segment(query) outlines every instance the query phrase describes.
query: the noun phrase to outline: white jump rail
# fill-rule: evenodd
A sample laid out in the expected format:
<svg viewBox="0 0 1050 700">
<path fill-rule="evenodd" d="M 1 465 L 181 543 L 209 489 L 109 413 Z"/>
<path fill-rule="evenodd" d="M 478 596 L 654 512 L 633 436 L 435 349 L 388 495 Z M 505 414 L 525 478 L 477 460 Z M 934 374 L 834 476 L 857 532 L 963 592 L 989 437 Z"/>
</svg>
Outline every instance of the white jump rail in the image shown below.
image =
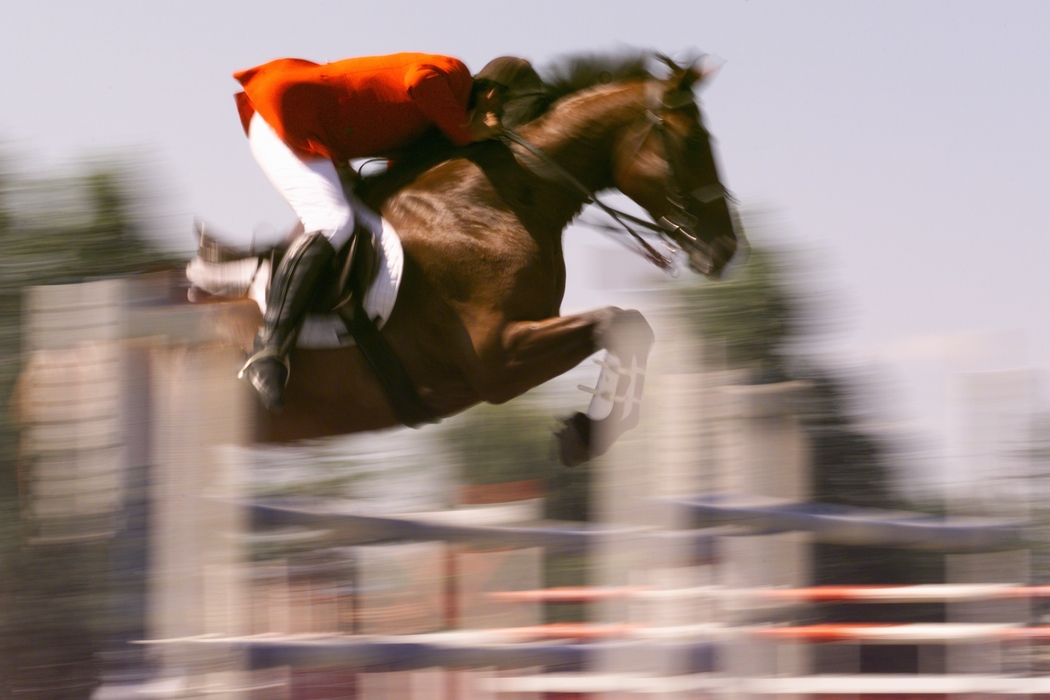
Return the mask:
<svg viewBox="0 0 1050 700">
<path fill-rule="evenodd" d="M 713 674 L 696 674 L 670 677 L 642 674 L 553 673 L 540 675 L 495 677 L 487 680 L 484 686 L 493 693 L 627 693 L 634 695 L 660 695 L 678 693 L 729 693 L 751 695 L 940 695 L 946 694 L 1007 696 L 1018 695 L 1041 695 L 1050 693 L 1050 676 L 1027 677 L 973 674 L 935 675 L 822 675 L 818 676 L 732 679 Z"/>
<path fill-rule="evenodd" d="M 362 647 L 387 647 L 401 643 L 440 648 L 474 646 L 480 648 L 491 645 L 523 645 L 545 642 L 598 642 L 607 640 L 650 641 L 703 641 L 750 637 L 772 641 L 825 643 L 846 642 L 885 644 L 969 643 L 983 641 L 1050 642 L 1050 626 L 1032 626 L 1004 623 L 842 623 L 804 625 L 770 625 L 730 626 L 717 623 L 665 626 L 655 626 L 626 623 L 550 623 L 530 626 L 386 636 L 379 635 L 315 634 L 286 635 L 270 633 L 237 637 L 206 635 L 154 640 L 142 643 L 157 644 L 204 644 L 223 645 L 282 644 L 286 645 L 305 644 L 358 645 Z"/>
<path fill-rule="evenodd" d="M 1025 523 L 1017 520 L 962 517 L 945 517 L 907 512 L 857 508 L 831 504 L 791 502 L 782 499 L 728 494 L 715 494 L 680 498 L 667 499 L 667 503 L 698 525 L 730 525 L 749 535 L 788 532 L 808 532 L 819 542 L 830 544 L 878 546 L 948 552 L 993 551 L 1024 545 L 1027 536 Z"/>
<path fill-rule="evenodd" d="M 658 589 L 644 586 L 596 587 L 557 587 L 537 590 L 492 592 L 487 594 L 492 599 L 507 603 L 584 604 L 618 599 L 639 600 L 723 600 L 747 602 L 788 603 L 926 603 L 971 602 L 986 600 L 1033 600 L 1050 598 L 1050 586 L 1024 586 L 1017 584 L 924 584 L 920 585 L 881 585 L 821 586 L 792 589 L 733 589 L 711 586 L 674 589 Z"/>
<path fill-rule="evenodd" d="M 468 668 L 534 669 L 540 667 L 558 671 L 586 668 L 597 658 L 613 649 L 619 652 L 637 655 L 651 652 L 653 640 L 642 637 L 622 638 L 623 630 L 616 630 L 617 638 L 580 638 L 566 632 L 551 635 L 545 630 L 540 636 L 524 636 L 521 629 L 465 630 L 409 635 L 290 635 L 268 634 L 233 637 L 205 635 L 142 642 L 151 645 L 229 653 L 235 652 L 246 656 L 250 667 L 258 669 L 279 666 L 311 668 L 346 668 L 360 672 L 417 670 L 437 667 Z M 707 639 L 697 640 L 661 640 L 661 648 L 692 659 L 692 665 L 699 670 L 711 670 L 716 649 Z"/>
<path fill-rule="evenodd" d="M 695 559 L 710 560 L 714 557 L 715 535 L 701 530 L 679 531 L 663 531 L 649 528 L 591 525 L 582 523 L 549 521 L 522 525 L 498 525 L 486 523 L 467 510 L 457 513 L 457 518 L 438 518 L 429 513 L 393 516 L 356 513 L 348 508 L 346 502 L 332 499 L 286 499 L 255 500 L 242 504 L 247 509 L 255 528 L 293 526 L 322 528 L 331 532 L 333 539 L 343 544 L 364 544 L 391 541 L 424 541 L 435 540 L 473 544 L 478 546 L 525 547 L 543 546 L 548 552 L 565 553 L 583 553 L 610 541 L 622 541 L 644 546 L 670 542 L 690 548 Z"/>
</svg>

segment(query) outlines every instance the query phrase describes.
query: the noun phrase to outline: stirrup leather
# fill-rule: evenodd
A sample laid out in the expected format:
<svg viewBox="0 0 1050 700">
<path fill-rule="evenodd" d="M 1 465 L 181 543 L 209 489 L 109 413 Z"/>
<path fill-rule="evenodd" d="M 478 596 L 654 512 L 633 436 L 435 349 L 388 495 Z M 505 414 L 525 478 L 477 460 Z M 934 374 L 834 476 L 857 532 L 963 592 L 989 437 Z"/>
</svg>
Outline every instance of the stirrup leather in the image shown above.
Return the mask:
<svg viewBox="0 0 1050 700">
<path fill-rule="evenodd" d="M 286 370 L 285 385 L 286 386 L 290 377 L 290 361 L 286 354 L 282 354 L 278 348 L 269 347 L 265 347 L 250 356 L 246 361 L 238 373 L 238 379 L 243 379 L 246 372 L 252 364 L 260 360 L 272 357 L 277 359 L 284 365 Z"/>
</svg>

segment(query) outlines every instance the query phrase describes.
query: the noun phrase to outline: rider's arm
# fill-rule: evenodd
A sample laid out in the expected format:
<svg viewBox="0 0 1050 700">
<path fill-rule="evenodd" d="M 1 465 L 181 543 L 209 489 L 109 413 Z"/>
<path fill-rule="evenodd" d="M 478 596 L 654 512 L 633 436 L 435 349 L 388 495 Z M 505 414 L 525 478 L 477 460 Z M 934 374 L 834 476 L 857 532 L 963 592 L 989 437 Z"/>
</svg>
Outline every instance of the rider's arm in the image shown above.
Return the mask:
<svg viewBox="0 0 1050 700">
<path fill-rule="evenodd" d="M 466 145 L 476 140 L 471 117 L 466 108 L 469 95 L 471 80 L 469 73 L 461 63 L 463 75 L 451 76 L 436 66 L 425 64 L 420 64 L 406 76 L 406 87 L 415 104 L 456 145 Z M 461 89 L 454 91 L 454 84 Z"/>
</svg>

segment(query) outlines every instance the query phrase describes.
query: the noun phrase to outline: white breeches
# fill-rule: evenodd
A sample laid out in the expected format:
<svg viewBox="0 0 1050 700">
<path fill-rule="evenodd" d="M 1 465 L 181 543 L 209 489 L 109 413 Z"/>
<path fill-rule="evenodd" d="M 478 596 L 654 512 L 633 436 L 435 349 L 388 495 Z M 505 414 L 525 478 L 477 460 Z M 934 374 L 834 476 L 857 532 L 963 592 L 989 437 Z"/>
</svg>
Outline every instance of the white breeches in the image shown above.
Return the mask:
<svg viewBox="0 0 1050 700">
<path fill-rule="evenodd" d="M 286 200 L 301 221 L 306 232 L 319 232 L 327 238 L 335 249 L 339 250 L 350 238 L 354 230 L 355 208 L 361 207 L 360 203 L 348 201 L 334 164 L 329 159 L 298 156 L 284 143 L 270 125 L 256 112 L 249 123 L 249 141 L 251 150 L 258 163 L 271 182 Z"/>
</svg>

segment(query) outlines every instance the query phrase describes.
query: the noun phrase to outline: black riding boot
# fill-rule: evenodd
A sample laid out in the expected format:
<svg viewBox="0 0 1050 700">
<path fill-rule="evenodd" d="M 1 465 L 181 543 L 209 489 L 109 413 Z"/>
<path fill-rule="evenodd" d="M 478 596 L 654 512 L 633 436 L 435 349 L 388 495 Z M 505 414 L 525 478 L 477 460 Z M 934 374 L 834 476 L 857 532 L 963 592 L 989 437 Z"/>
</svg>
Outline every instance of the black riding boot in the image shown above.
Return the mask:
<svg viewBox="0 0 1050 700">
<path fill-rule="evenodd" d="M 295 240 L 277 267 L 269 289 L 264 323 L 255 340 L 254 352 L 243 367 L 239 376 L 247 378 L 256 390 L 267 409 L 276 412 L 284 406 L 283 393 L 290 371 L 288 356 L 301 323 L 312 300 L 312 293 L 318 281 L 330 266 L 335 256 L 335 250 L 327 239 L 318 232 L 302 234 Z"/>
</svg>

